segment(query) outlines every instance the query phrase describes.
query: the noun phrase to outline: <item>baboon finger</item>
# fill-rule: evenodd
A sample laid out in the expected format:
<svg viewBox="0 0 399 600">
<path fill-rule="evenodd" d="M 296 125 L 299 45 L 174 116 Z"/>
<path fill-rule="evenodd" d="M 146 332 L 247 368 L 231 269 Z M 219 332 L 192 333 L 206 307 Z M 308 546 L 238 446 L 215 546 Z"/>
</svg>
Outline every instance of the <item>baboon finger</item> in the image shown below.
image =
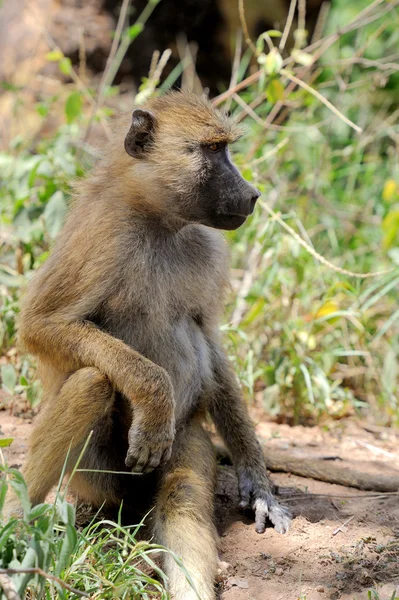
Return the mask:
<svg viewBox="0 0 399 600">
<path fill-rule="evenodd" d="M 144 447 L 129 449 L 127 456 L 125 460 L 125 464 L 135 472 L 142 472 L 148 461 L 149 457 L 149 452 L 148 448 Z"/>
<path fill-rule="evenodd" d="M 162 456 L 161 463 L 163 464 L 167 463 L 170 459 L 172 454 L 172 450 L 173 448 L 171 444 L 170 446 L 165 449 Z"/>
<path fill-rule="evenodd" d="M 286 533 L 289 529 L 291 523 L 292 517 L 291 512 L 287 508 L 280 505 L 274 500 L 269 507 L 269 520 L 273 523 L 274 527 L 277 532 L 282 534 Z"/>
<path fill-rule="evenodd" d="M 143 472 L 145 473 L 149 473 L 150 472 L 160 465 L 162 458 L 162 453 L 163 453 L 162 449 L 161 449 L 152 453 L 149 458 L 148 462 Z"/>
<path fill-rule="evenodd" d="M 263 533 L 266 528 L 266 521 L 269 515 L 268 503 L 265 499 L 258 498 L 255 502 L 253 507 L 255 511 L 255 529 L 257 533 Z"/>
<path fill-rule="evenodd" d="M 271 521 L 276 531 L 283 534 L 287 532 L 289 528 L 292 516 L 289 510 L 281 505 L 271 496 L 256 499 L 253 505 L 253 508 L 255 512 L 255 529 L 258 533 L 262 533 L 265 531 L 267 518 Z"/>
<path fill-rule="evenodd" d="M 240 498 L 239 507 L 242 509 L 246 509 L 250 508 L 250 499 L 251 495 L 249 489 L 241 488 L 240 491 Z"/>
</svg>

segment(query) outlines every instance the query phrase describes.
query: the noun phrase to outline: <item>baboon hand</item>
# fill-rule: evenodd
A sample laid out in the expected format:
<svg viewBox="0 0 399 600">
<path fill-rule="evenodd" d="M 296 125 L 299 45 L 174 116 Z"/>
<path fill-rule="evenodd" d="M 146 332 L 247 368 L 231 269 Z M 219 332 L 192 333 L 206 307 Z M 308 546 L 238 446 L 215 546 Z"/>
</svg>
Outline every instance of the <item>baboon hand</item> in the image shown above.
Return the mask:
<svg viewBox="0 0 399 600">
<path fill-rule="evenodd" d="M 172 451 L 172 446 L 175 434 L 175 423 L 173 418 L 163 425 L 159 425 L 155 428 L 149 425 L 147 420 L 139 417 L 135 418 L 128 435 L 129 446 L 125 462 L 126 466 L 132 469 L 133 472 L 142 473 L 149 473 L 161 464 L 165 463 L 170 459 Z"/>
<path fill-rule="evenodd" d="M 257 533 L 262 533 L 265 531 L 267 519 L 271 521 L 275 529 L 279 533 L 286 533 L 290 526 L 292 516 L 289 510 L 285 507 L 280 505 L 274 497 L 270 489 L 270 485 L 265 474 L 258 477 L 249 469 L 239 469 L 238 472 L 240 499 L 240 508 L 246 509 L 251 507 L 255 513 L 255 528 Z"/>
</svg>

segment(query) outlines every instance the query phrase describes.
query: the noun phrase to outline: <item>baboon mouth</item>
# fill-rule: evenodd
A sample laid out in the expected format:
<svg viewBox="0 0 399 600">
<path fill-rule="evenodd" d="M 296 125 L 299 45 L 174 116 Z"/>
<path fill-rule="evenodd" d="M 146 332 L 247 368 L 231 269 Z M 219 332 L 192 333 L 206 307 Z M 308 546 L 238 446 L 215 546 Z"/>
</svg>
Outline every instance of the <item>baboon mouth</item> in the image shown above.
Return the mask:
<svg viewBox="0 0 399 600">
<path fill-rule="evenodd" d="M 214 226 L 219 229 L 230 230 L 234 230 L 240 227 L 245 221 L 248 215 L 237 214 L 227 213 L 221 213 L 217 215 L 216 224 L 215 222 Z"/>
</svg>

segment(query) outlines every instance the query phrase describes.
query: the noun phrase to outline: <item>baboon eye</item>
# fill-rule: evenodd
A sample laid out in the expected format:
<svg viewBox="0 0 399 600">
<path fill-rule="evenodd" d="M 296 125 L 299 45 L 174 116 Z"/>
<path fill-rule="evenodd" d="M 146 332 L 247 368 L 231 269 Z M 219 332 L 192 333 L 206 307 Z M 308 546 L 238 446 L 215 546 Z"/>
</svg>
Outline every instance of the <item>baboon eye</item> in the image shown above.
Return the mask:
<svg viewBox="0 0 399 600">
<path fill-rule="evenodd" d="M 210 144 L 207 146 L 210 151 L 214 153 L 220 151 L 223 145 L 222 143 L 215 143 L 217 142 Z"/>
</svg>

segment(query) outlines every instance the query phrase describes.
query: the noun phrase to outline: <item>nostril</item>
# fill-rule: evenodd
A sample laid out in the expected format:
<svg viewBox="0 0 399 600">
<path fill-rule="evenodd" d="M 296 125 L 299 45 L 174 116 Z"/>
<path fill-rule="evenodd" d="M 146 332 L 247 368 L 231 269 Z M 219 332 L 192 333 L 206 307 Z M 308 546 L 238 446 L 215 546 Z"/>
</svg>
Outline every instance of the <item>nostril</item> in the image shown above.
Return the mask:
<svg viewBox="0 0 399 600">
<path fill-rule="evenodd" d="M 250 200 L 251 208 L 253 209 L 255 205 L 257 200 L 260 196 L 262 194 L 258 191 L 260 190 L 255 190 L 255 192 L 252 196 Z"/>
<path fill-rule="evenodd" d="M 259 196 L 254 194 L 250 200 L 250 212 L 251 214 L 254 210 L 256 202 Z"/>
</svg>

